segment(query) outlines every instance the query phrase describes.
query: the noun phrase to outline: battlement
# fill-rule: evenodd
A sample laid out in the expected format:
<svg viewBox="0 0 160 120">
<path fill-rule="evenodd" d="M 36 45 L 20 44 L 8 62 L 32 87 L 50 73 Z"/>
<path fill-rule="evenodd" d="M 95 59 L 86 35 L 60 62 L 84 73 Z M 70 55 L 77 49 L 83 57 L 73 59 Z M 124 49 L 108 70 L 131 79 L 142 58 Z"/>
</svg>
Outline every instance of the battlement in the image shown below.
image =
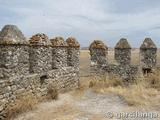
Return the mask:
<svg viewBox="0 0 160 120">
<path fill-rule="evenodd" d="M 91 57 L 91 73 L 96 73 L 100 74 L 111 73 L 118 75 L 124 80 L 127 80 L 134 79 L 136 75 L 142 73 L 147 74 L 145 73 L 152 72 L 157 66 L 157 59 L 156 61 L 157 53 L 157 48 L 153 41 L 152 42 L 151 38 L 145 38 L 140 48 L 140 52 L 139 54 L 140 58 L 139 65 L 132 65 L 131 62 L 131 51 L 132 49 L 130 45 L 127 40 L 128 39 L 123 38 L 119 40 L 119 41 L 116 45 L 114 51 L 114 58 L 116 62 L 115 64 L 108 64 L 112 62 L 109 62 L 108 59 L 108 55 L 105 53 L 108 53 L 108 49 L 103 49 L 107 47 L 106 46 L 102 41 L 98 42 L 98 46 L 96 41 L 93 41 L 90 46 L 89 48 Z M 97 46 L 99 47 L 94 47 Z M 99 72 L 97 71 L 101 71 Z"/>
<path fill-rule="evenodd" d="M 46 34 L 40 33 L 34 35 L 28 40 L 24 37 L 23 33 L 19 30 L 17 26 L 13 25 L 7 25 L 0 31 L 0 119 L 3 119 L 5 116 L 5 109 L 9 103 L 14 102 L 19 97 L 30 93 L 37 97 L 41 97 L 47 95 L 47 90 L 49 85 L 53 85 L 58 91 L 64 91 L 77 88 L 79 84 L 79 61 L 80 45 L 76 39 L 70 36 L 66 41 L 61 37 L 56 37 L 50 40 Z"/>
</svg>

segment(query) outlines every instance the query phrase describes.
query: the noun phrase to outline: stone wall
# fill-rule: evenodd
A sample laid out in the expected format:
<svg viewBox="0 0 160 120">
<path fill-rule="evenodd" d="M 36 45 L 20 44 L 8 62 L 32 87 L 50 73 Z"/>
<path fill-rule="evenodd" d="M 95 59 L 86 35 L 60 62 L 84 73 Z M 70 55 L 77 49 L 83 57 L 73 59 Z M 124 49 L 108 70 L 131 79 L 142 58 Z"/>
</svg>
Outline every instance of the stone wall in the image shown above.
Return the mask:
<svg viewBox="0 0 160 120">
<path fill-rule="evenodd" d="M 156 61 L 157 53 L 157 48 L 156 46 L 150 38 L 146 38 L 140 48 L 140 64 L 142 69 L 144 73 L 147 72 L 151 71 L 150 70 L 155 68 L 156 67 L 157 59 Z"/>
<path fill-rule="evenodd" d="M 48 38 L 45 34 L 37 34 L 33 36 L 32 36 L 30 40 L 29 39 L 30 43 L 29 55 L 30 69 L 30 73 L 44 73 L 52 69 L 52 50 L 51 45 Z"/>
<path fill-rule="evenodd" d="M 70 46 L 69 42 L 64 41 L 64 39 L 60 37 L 55 38 L 50 40 L 45 34 L 37 34 L 31 37 L 28 42 L 22 33 L 16 26 L 12 25 L 6 25 L 2 30 L 0 34 L 0 120 L 5 118 L 6 114 L 5 113 L 5 108 L 11 103 L 23 96 L 31 93 L 38 98 L 47 95 L 48 87 L 52 85 L 59 91 L 66 91 L 77 88 L 79 84 L 79 46 L 76 45 Z M 80 44 L 77 42 L 76 40 L 77 44 Z"/>
<path fill-rule="evenodd" d="M 101 75 L 108 74 L 113 74 L 118 76 L 122 78 L 122 80 L 126 81 L 130 81 L 130 82 L 136 78 L 141 73 L 147 74 L 147 73 L 151 72 L 155 69 L 157 68 L 156 63 L 157 49 L 155 45 L 151 39 L 150 38 L 146 38 L 142 44 L 140 48 L 140 60 L 139 65 L 132 65 L 131 62 L 131 48 L 127 40 L 128 39 L 123 38 L 116 44 L 114 52 L 115 61 L 116 59 L 117 63 L 112 64 L 108 64 L 109 61 L 104 61 L 105 60 L 103 59 L 107 59 L 107 54 L 102 54 L 100 53 L 104 53 L 104 48 L 106 48 L 106 46 L 101 40 L 101 47 L 98 47 L 98 51 L 100 52 L 97 52 L 97 48 L 92 44 L 96 44 L 96 41 L 92 42 L 89 49 L 90 50 L 91 60 L 91 67 L 90 65 L 91 70 L 91 74 L 93 75 L 97 74 Z M 95 61 L 103 61 L 105 62 L 97 62 L 101 64 L 92 64 L 94 63 L 98 63 Z"/>
<path fill-rule="evenodd" d="M 68 57 L 67 50 L 68 46 L 67 44 L 62 37 L 56 37 L 52 39 L 51 38 L 52 48 L 52 54 L 53 58 L 52 63 L 52 68 L 54 69 L 63 68 L 61 67 L 66 67 L 67 65 L 67 55 Z"/>
<path fill-rule="evenodd" d="M 103 66 L 106 64 L 107 64 L 107 60 L 108 48 L 103 42 L 99 40 L 96 40 L 92 42 L 89 48 L 91 57 L 91 63 L 92 65 Z"/>
<path fill-rule="evenodd" d="M 127 43 L 127 39 L 124 38 L 120 39 L 120 41 L 116 44 L 115 49 L 115 60 L 116 60 L 118 64 L 123 65 L 129 65 L 131 62 L 131 48 L 128 42 Z"/>
</svg>

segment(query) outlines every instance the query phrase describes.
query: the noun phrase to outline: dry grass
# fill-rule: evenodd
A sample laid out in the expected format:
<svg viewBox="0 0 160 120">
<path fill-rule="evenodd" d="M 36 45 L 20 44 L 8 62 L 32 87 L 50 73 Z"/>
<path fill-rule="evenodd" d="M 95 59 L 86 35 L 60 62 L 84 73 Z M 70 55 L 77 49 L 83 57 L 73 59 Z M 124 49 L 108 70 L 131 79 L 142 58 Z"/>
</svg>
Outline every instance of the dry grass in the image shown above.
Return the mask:
<svg viewBox="0 0 160 120">
<path fill-rule="evenodd" d="M 39 102 L 41 102 L 45 100 L 57 100 L 58 98 L 58 93 L 57 89 L 54 89 L 56 88 L 50 85 L 48 88 L 47 94 L 48 95 L 42 98 L 38 98 L 33 96 L 33 94 L 23 95 L 25 96 L 21 97 L 15 101 L 15 102 L 10 105 L 7 106 L 9 106 L 6 111 L 7 111 L 7 120 L 10 120 L 14 118 L 20 114 L 21 114 L 28 111 L 33 110 Z"/>
<path fill-rule="evenodd" d="M 49 100 L 57 100 L 58 98 L 58 91 L 55 86 L 51 85 L 50 85 L 47 90 L 47 94 L 46 98 Z"/>
<path fill-rule="evenodd" d="M 38 115 L 34 116 L 34 118 L 32 119 L 37 120 L 70 120 L 75 119 L 73 118 L 79 114 L 79 110 L 78 112 L 75 108 L 71 107 L 67 102 L 66 104 L 64 104 L 55 108 L 53 109 L 55 110 L 50 110 Z"/>
<path fill-rule="evenodd" d="M 103 93 L 112 93 L 118 95 L 124 99 L 128 104 L 129 105 L 133 106 L 146 107 L 160 107 L 159 102 L 160 104 L 160 90 L 159 92 L 160 84 L 160 73 L 159 71 L 157 72 L 152 74 L 147 76 L 148 77 L 143 77 L 139 79 L 137 79 L 135 83 L 128 86 L 129 87 L 124 86 L 120 79 L 119 81 L 118 78 L 114 78 L 110 79 L 106 78 L 97 79 L 92 79 L 89 86 L 93 88 L 96 92 Z"/>
<path fill-rule="evenodd" d="M 16 117 L 17 115 L 33 109 L 35 108 L 38 102 L 38 100 L 32 95 L 29 95 L 21 97 L 19 100 L 17 100 L 7 108 L 7 120 L 11 120 L 11 119 Z"/>
<path fill-rule="evenodd" d="M 67 102 L 63 104 L 54 108 L 55 109 L 49 109 L 46 111 L 40 114 L 36 115 L 33 116 L 32 120 L 78 120 L 79 117 L 79 119 L 84 119 L 86 115 L 86 118 L 90 117 L 89 118 L 89 120 L 102 120 L 102 116 L 100 115 L 94 115 L 90 114 L 90 116 L 87 115 L 89 114 L 79 110 L 78 109 L 71 105 L 69 105 L 71 104 Z M 77 119 L 75 119 L 76 117 Z M 82 117 L 83 115 L 83 118 Z"/>
<path fill-rule="evenodd" d="M 81 82 L 83 82 L 97 91 L 102 93 L 106 93 L 107 92 L 116 94 L 122 97 L 129 105 L 140 106 L 159 106 L 158 103 L 159 101 L 160 103 L 160 72 L 158 71 L 154 73 L 149 75 L 150 76 L 140 78 L 136 80 L 135 84 L 133 84 L 127 87 L 124 87 L 124 86 L 120 79 L 115 78 L 117 77 L 109 78 L 104 78 L 90 77 L 92 78 L 87 77 L 88 80 L 84 81 Z M 80 64 L 81 68 L 81 72 L 82 71 L 86 71 L 84 73 L 82 72 L 82 75 L 90 72 L 85 70 L 88 70 L 90 64 L 89 55 L 89 51 L 85 50 L 83 50 L 82 49 L 80 58 L 81 62 Z M 138 65 L 139 63 L 139 49 L 133 49 L 132 52 L 132 57 L 131 55 L 132 60 L 131 63 L 135 65 Z M 114 59 L 114 52 L 111 48 L 108 53 L 108 57 L 109 63 L 116 63 L 116 61 Z M 160 54 L 157 54 L 157 61 L 159 65 L 160 58 Z M 81 83 L 82 85 L 84 84 L 82 83 Z M 89 80 L 89 85 L 88 83 Z"/>
<path fill-rule="evenodd" d="M 81 77 L 79 87 L 70 93 L 74 98 L 74 99 L 78 100 L 82 98 L 81 97 L 84 95 L 85 91 L 89 88 L 90 79 L 89 78 L 91 77 Z"/>
</svg>

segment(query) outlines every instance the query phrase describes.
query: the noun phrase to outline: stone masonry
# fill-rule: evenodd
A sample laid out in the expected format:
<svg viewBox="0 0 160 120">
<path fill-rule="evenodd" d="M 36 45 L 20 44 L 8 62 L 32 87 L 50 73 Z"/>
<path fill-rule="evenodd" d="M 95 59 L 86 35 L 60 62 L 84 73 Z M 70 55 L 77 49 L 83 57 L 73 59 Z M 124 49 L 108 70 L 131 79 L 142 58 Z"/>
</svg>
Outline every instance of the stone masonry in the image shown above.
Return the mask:
<svg viewBox="0 0 160 120">
<path fill-rule="evenodd" d="M 67 42 L 61 37 L 57 37 L 50 41 L 46 34 L 37 34 L 31 37 L 29 41 L 25 38 L 21 31 L 14 25 L 5 25 L 0 34 L 0 120 L 4 120 L 6 116 L 6 107 L 17 99 L 25 95 L 32 94 L 36 97 L 41 97 L 47 95 L 48 87 L 52 85 L 59 91 L 66 91 L 77 88 L 79 84 L 79 49 L 80 45 L 75 39 L 67 40 Z"/>
<path fill-rule="evenodd" d="M 156 67 L 156 61 L 157 53 L 156 55 L 157 51 L 157 48 L 153 41 L 152 42 L 151 38 L 146 38 L 143 42 L 143 43 L 140 48 L 140 64 L 143 70 L 143 72 L 149 72 L 151 69 Z"/>
<path fill-rule="evenodd" d="M 33 36 L 32 36 L 29 41 L 30 43 L 29 55 L 30 67 L 30 72 L 33 73 L 44 73 L 52 69 L 52 53 L 51 44 L 48 37 L 44 34 L 37 34 Z"/>
<path fill-rule="evenodd" d="M 127 39 L 123 38 L 121 39 L 120 40 L 116 45 L 115 48 L 115 60 L 116 60 L 118 64 L 123 65 L 129 65 L 131 62 L 131 47 L 128 42 Z"/>
<path fill-rule="evenodd" d="M 102 66 L 106 64 L 107 62 L 108 47 L 101 41 L 100 40 L 96 40 L 92 42 L 89 48 L 91 57 L 91 64 L 94 65 Z"/>
<path fill-rule="evenodd" d="M 108 48 L 102 41 L 98 40 L 94 40 L 89 47 L 91 59 L 91 64 L 90 68 L 91 74 L 101 75 L 105 74 L 105 70 L 102 69 L 108 64 L 107 53 L 108 55 Z"/>
<path fill-rule="evenodd" d="M 68 45 L 67 45 L 66 41 L 63 41 L 65 40 L 61 37 L 56 37 L 52 39 L 51 38 L 52 50 L 52 54 L 53 58 L 52 63 L 52 68 L 54 69 L 63 68 L 61 67 L 66 67 L 67 65 L 67 49 Z"/>
<path fill-rule="evenodd" d="M 9 78 L 15 76 L 25 75 L 29 74 L 29 52 L 28 54 L 29 47 L 27 42 L 26 39 L 22 33 L 16 26 L 12 25 L 5 25 L 0 34 L 0 78 Z"/>
<path fill-rule="evenodd" d="M 71 37 L 69 37 L 66 41 L 69 47 L 68 48 L 68 66 L 73 66 L 77 68 L 79 68 L 79 62 L 76 61 L 79 61 L 79 56 L 80 52 L 79 47 L 80 49 L 80 45 L 75 38 Z"/>
<path fill-rule="evenodd" d="M 115 59 L 117 62 L 117 64 L 108 64 L 108 62 L 106 61 L 102 63 L 104 64 L 97 65 L 97 63 L 101 63 L 96 61 L 104 61 L 105 57 L 106 58 L 105 54 L 101 54 L 103 50 L 101 48 L 101 52 L 97 52 L 97 48 L 93 46 L 93 45 L 95 41 L 91 44 L 89 48 L 91 57 L 91 74 L 99 73 L 103 75 L 106 74 L 110 75 L 111 74 L 117 75 L 118 76 L 122 78 L 122 80 L 132 82 L 139 74 L 143 72 L 145 74 L 150 72 L 157 67 L 156 64 L 156 59 L 157 49 L 155 45 L 151 39 L 150 38 L 146 38 L 140 48 L 140 65 L 132 65 L 131 62 L 131 47 L 128 42 L 127 39 L 123 38 L 116 44 L 115 49 Z M 104 43 L 101 42 L 102 48 L 105 48 L 106 44 L 105 46 Z"/>
</svg>

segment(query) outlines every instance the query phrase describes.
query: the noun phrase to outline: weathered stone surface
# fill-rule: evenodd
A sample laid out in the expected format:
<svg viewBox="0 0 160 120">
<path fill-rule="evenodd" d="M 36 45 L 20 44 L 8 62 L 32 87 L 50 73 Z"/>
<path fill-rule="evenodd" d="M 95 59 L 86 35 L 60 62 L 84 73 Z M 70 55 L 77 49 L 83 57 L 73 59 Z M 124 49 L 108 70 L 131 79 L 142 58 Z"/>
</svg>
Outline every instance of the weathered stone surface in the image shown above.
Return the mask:
<svg viewBox="0 0 160 120">
<path fill-rule="evenodd" d="M 131 47 L 126 38 L 121 38 L 119 42 L 116 44 L 115 49 L 131 49 Z"/>
<path fill-rule="evenodd" d="M 68 52 L 67 60 L 68 62 L 67 61 L 68 65 L 69 66 L 73 66 L 77 68 L 79 68 L 79 61 L 80 49 L 80 45 L 76 39 L 71 37 L 69 37 L 66 41 L 69 47 L 67 48 Z"/>
<path fill-rule="evenodd" d="M 68 65 L 68 66 L 72 66 L 78 68 L 79 68 L 79 58 L 80 52 L 79 48 L 72 48 L 68 47 L 68 54 L 67 59 L 68 63 L 67 61 Z"/>
<path fill-rule="evenodd" d="M 130 83 L 132 79 L 133 81 L 138 73 L 138 66 L 130 65 L 125 66 L 127 65 L 123 66 L 124 65 L 117 65 L 111 64 L 109 65 L 104 68 L 108 73 L 115 74 L 121 77 L 122 80 L 126 81 L 130 81 Z"/>
<path fill-rule="evenodd" d="M 66 42 L 61 38 L 55 38 L 55 41 L 50 44 L 48 37 L 44 34 L 36 34 L 29 40 L 30 44 L 27 44 L 24 39 L 23 34 L 14 26 L 8 26 L 0 33 L 1 37 L 0 40 L 4 42 L 0 42 L 0 120 L 5 118 L 7 116 L 5 108 L 11 103 L 25 95 L 32 94 L 36 97 L 41 97 L 47 95 L 47 89 L 50 84 L 54 84 L 55 88 L 60 91 L 65 91 L 77 88 L 79 83 L 79 47 L 68 46 Z M 52 69 L 56 67 L 58 69 Z M 68 60 L 68 56 L 70 56 L 69 58 Z M 67 66 L 70 65 L 70 67 Z"/>
<path fill-rule="evenodd" d="M 157 60 L 156 62 L 157 52 L 157 48 L 153 41 L 152 42 L 151 38 L 146 38 L 143 42 L 140 48 L 140 64 L 143 70 L 144 69 L 151 69 L 157 66 L 156 65 Z"/>
<path fill-rule="evenodd" d="M 66 42 L 65 43 L 64 38 L 60 37 L 56 37 L 50 40 L 52 44 L 52 46 L 57 47 L 61 47 L 68 46 Z"/>
<path fill-rule="evenodd" d="M 89 47 L 89 49 L 95 48 L 107 50 L 109 48 L 100 40 L 94 40 Z"/>
<path fill-rule="evenodd" d="M 140 49 L 150 49 L 148 48 L 153 49 L 157 49 L 156 45 L 155 44 L 152 40 L 151 38 L 145 38 L 145 39 L 140 47 Z"/>
<path fill-rule="evenodd" d="M 53 47 L 52 50 L 52 68 L 54 69 L 58 69 L 68 66 L 67 63 L 67 55 L 68 57 L 67 52 L 67 47 Z"/>
<path fill-rule="evenodd" d="M 123 81 L 131 82 L 139 76 L 142 72 L 144 73 L 143 69 L 147 71 L 147 73 L 150 72 L 156 68 L 158 68 L 158 66 L 156 64 L 156 55 L 157 49 L 155 45 L 151 39 L 150 38 L 146 38 L 140 48 L 140 64 L 138 65 L 132 65 L 131 62 L 131 47 L 125 38 L 123 38 L 116 44 L 115 49 L 115 59 L 117 62 L 118 63 L 110 64 L 109 65 L 108 61 L 105 61 L 104 53 L 100 51 L 99 47 L 94 47 L 97 45 L 91 44 L 90 46 L 91 64 L 90 69 L 91 75 L 109 75 L 111 74 L 119 76 Z M 96 63 L 98 61 L 103 61 L 100 65 Z M 101 42 L 100 46 L 102 46 L 104 44 Z M 93 47 L 93 48 L 91 47 L 92 45 Z M 95 64 L 92 64 L 93 63 Z"/>
<path fill-rule="evenodd" d="M 62 37 L 55 37 L 55 38 L 50 40 L 52 44 L 52 68 L 55 69 L 66 67 L 68 65 L 67 63 L 68 51 L 67 47 L 68 49 L 68 45 L 67 44 Z"/>
<path fill-rule="evenodd" d="M 30 44 L 35 45 L 51 45 L 51 44 L 47 35 L 43 33 L 38 33 L 34 35 L 30 38 L 30 41 L 29 39 Z"/>
<path fill-rule="evenodd" d="M 5 25 L 1 31 L 0 34 L 0 44 L 27 44 L 28 42 L 27 43 L 26 39 L 22 33 L 18 28 L 17 26 L 13 25 Z"/>
<path fill-rule="evenodd" d="M 76 39 L 72 37 L 69 37 L 66 41 L 69 47 L 76 47 L 77 48 L 78 47 L 79 49 L 80 45 Z"/>
<path fill-rule="evenodd" d="M 131 48 L 127 40 L 128 39 L 123 38 L 121 39 L 120 40 L 116 45 L 115 48 L 115 60 L 116 60 L 118 64 L 123 65 L 127 65 L 131 63 Z"/>
<path fill-rule="evenodd" d="M 105 45 L 102 41 L 96 40 L 94 41 L 92 42 L 94 43 L 91 43 L 90 47 L 89 47 L 91 59 L 91 65 L 96 65 L 105 66 L 103 65 L 107 64 L 107 59 L 108 49 L 106 45 Z"/>
<path fill-rule="evenodd" d="M 41 73 L 46 72 L 52 69 L 52 51 L 51 47 L 39 46 L 31 46 L 29 52 L 30 69 L 30 73 Z"/>
<path fill-rule="evenodd" d="M 51 45 L 49 40 L 47 36 L 44 34 L 37 34 L 31 37 L 33 38 L 30 39 L 30 43 L 31 45 L 29 50 L 29 54 L 30 68 L 30 73 L 41 73 L 46 72 L 52 69 L 52 50 L 50 46 L 48 45 Z"/>
<path fill-rule="evenodd" d="M 2 31 L 0 34 L 0 61 L 1 59 L 0 66 L 0 78 L 7 78 L 11 77 L 15 75 L 27 75 L 29 72 L 29 55 L 28 51 L 29 47 L 28 46 L 25 38 L 21 31 L 15 26 L 13 25 L 6 25 L 2 30 Z"/>
</svg>

